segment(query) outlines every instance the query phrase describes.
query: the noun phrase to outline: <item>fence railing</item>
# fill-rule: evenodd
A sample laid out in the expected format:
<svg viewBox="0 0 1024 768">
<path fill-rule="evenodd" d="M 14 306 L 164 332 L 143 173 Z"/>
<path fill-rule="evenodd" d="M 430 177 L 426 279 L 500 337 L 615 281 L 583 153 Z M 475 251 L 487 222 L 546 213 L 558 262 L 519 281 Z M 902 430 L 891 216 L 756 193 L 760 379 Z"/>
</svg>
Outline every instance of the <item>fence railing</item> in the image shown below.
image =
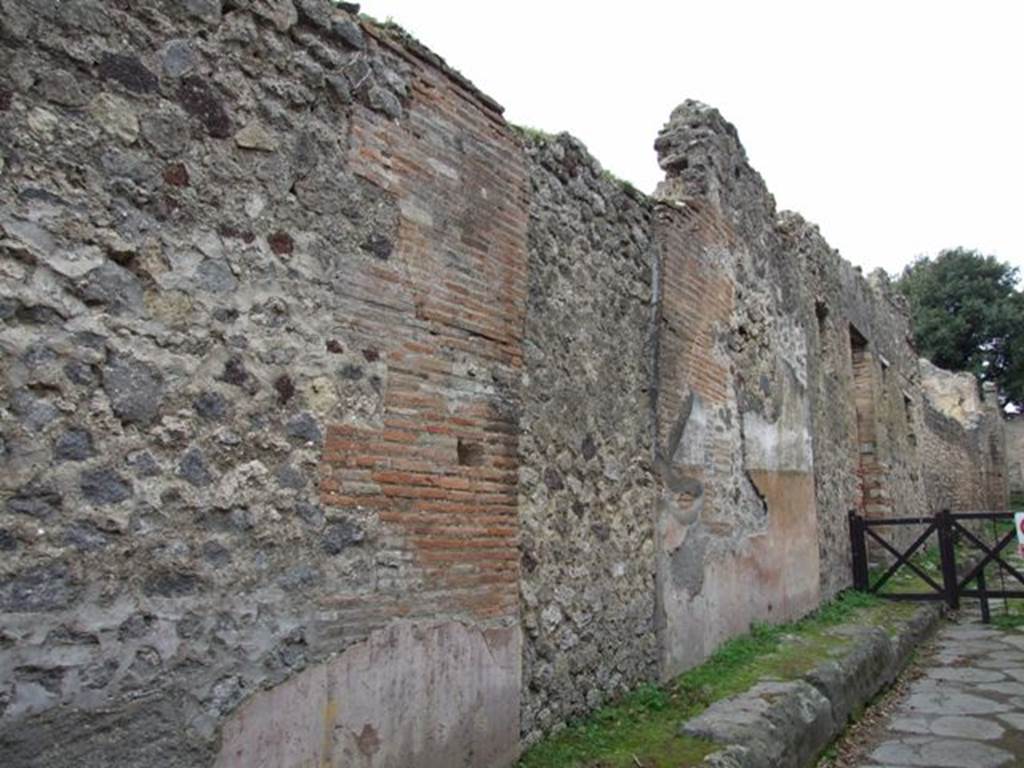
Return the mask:
<svg viewBox="0 0 1024 768">
<path fill-rule="evenodd" d="M 1014 521 L 1011 512 L 972 512 L 954 513 L 944 509 L 932 517 L 867 518 L 852 510 L 849 514 L 854 588 L 896 600 L 942 600 L 952 609 L 958 608 L 962 597 L 981 601 L 982 619 L 987 622 L 990 616 L 988 600 L 992 598 L 1024 598 L 1024 573 L 1004 558 L 1003 551 L 1018 538 L 1015 528 L 996 535 L 994 544 L 989 544 L 967 526 L 972 522 L 995 521 Z M 902 569 L 910 569 L 920 580 L 927 591 L 883 592 L 882 588 Z M 902 548 L 881 535 L 880 529 L 907 526 L 924 526 L 909 545 Z M 872 577 L 869 566 L 868 548 L 869 540 L 893 557 L 880 576 Z M 916 554 L 938 554 L 940 582 L 912 559 Z M 985 568 L 994 563 L 1002 572 L 1002 588 L 994 590 L 987 588 Z M 1015 589 L 1005 589 L 1005 575 L 1016 581 Z M 970 553 L 957 542 L 969 544 L 975 552 Z M 933 536 L 935 540 L 934 549 L 926 546 Z"/>
</svg>

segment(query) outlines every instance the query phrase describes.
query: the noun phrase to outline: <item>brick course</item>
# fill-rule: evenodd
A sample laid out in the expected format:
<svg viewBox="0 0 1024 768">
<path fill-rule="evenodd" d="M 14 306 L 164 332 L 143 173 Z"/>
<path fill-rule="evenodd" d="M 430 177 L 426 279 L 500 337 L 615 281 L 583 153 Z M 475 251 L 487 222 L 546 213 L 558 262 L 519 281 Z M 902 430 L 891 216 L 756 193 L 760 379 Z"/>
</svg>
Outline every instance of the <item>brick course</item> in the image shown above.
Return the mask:
<svg viewBox="0 0 1024 768">
<path fill-rule="evenodd" d="M 321 501 L 329 507 L 372 507 L 390 534 L 386 557 L 404 564 L 387 589 L 401 595 L 409 618 L 441 614 L 486 620 L 515 618 L 518 604 L 517 432 L 518 400 L 516 384 L 522 364 L 522 338 L 525 306 L 527 178 L 522 150 L 501 118 L 443 74 L 423 67 L 411 83 L 411 105 L 403 123 L 364 109 L 353 114 L 351 171 L 381 187 L 395 201 L 400 212 L 395 249 L 386 263 L 364 276 L 366 291 L 397 297 L 396 305 L 381 308 L 373 320 L 355 319 L 359 331 L 376 342 L 389 371 L 378 424 L 329 424 L 321 470 Z"/>
</svg>

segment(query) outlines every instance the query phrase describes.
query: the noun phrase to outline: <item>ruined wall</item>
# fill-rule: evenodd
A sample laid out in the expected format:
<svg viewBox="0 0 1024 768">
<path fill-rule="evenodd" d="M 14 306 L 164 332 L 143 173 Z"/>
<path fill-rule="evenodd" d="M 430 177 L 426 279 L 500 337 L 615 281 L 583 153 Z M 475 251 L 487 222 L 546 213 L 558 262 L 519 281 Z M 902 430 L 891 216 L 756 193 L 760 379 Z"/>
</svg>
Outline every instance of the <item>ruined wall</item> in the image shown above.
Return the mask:
<svg viewBox="0 0 1024 768">
<path fill-rule="evenodd" d="M 879 517 L 923 514 L 927 506 L 917 441 L 922 426 L 920 380 L 906 309 L 881 276 L 864 277 L 830 248 L 815 228 L 794 213 L 778 213 L 761 177 L 749 166 L 734 128 L 713 109 L 690 101 L 675 111 L 655 145 L 667 177 L 657 192 L 664 205 L 657 218 L 660 294 L 657 444 L 663 491 L 659 513 L 659 604 L 663 673 L 668 675 L 703 658 L 726 637 L 746 629 L 753 620 L 773 621 L 798 616 L 850 584 L 848 511 Z"/>
<path fill-rule="evenodd" d="M 671 675 L 704 659 L 723 639 L 747 630 L 753 620 L 788 620 L 811 610 L 819 601 L 819 567 L 806 355 L 807 341 L 795 301 L 799 287 L 794 262 L 779 258 L 779 239 L 774 228 L 774 203 L 759 176 L 749 167 L 733 127 L 714 110 L 692 101 L 676 109 L 655 145 L 667 177 L 657 194 L 664 203 L 656 222 L 660 273 L 656 444 L 662 492 L 658 513 L 658 574 L 662 675 Z"/>
<path fill-rule="evenodd" d="M 966 489 L 957 504 L 998 504 L 1005 480 L 1001 422 L 988 397 L 977 427 L 950 416 L 936 397 L 924 397 L 904 309 L 880 278 L 865 279 L 796 214 L 780 214 L 731 127 L 714 109 L 689 101 L 676 110 L 656 146 L 667 179 L 651 199 L 611 179 L 573 138 L 527 135 L 506 125 L 496 104 L 409 36 L 322 0 L 0 0 L 0 752 L 11 766 L 222 766 L 336 764 L 501 767 L 537 737 L 633 686 L 692 666 L 751 623 L 798 617 L 849 583 L 847 512 L 917 515 Z"/>
<path fill-rule="evenodd" d="M 1005 424 L 1006 440 L 1006 461 L 1009 492 L 1015 496 L 1020 497 L 1024 496 L 1024 418 L 1017 416 L 1006 420 Z"/>
<path fill-rule="evenodd" d="M 878 273 L 866 279 L 827 244 L 816 227 L 796 214 L 784 213 L 779 218 L 780 231 L 789 252 L 800 262 L 801 281 L 805 289 L 803 313 L 810 343 L 808 365 L 812 401 L 815 474 L 823 596 L 830 596 L 849 585 L 851 572 L 847 514 L 851 509 L 873 517 L 922 515 L 926 510 L 918 442 L 922 427 L 920 380 L 916 355 L 910 343 L 909 319 L 904 304 Z M 895 530 L 895 538 L 913 536 L 913 528 Z"/>
<path fill-rule="evenodd" d="M 921 364 L 924 400 L 924 422 L 922 454 L 927 492 L 926 501 L 930 514 L 945 509 L 955 511 L 1005 511 L 1008 507 L 1007 453 L 1008 441 L 995 387 L 987 383 L 982 389 L 972 374 L 945 371 L 922 359 Z"/>
<path fill-rule="evenodd" d="M 529 297 L 524 353 L 527 376 L 524 381 L 521 427 L 520 519 L 522 542 L 522 612 L 525 635 L 522 729 L 529 742 L 556 724 L 595 708 L 617 694 L 655 677 L 653 482 L 651 470 L 651 414 L 649 389 L 653 362 L 650 340 L 651 272 L 651 204 L 645 197 L 606 176 L 577 140 L 565 135 L 534 138 L 528 146 L 532 184 L 529 236 Z"/>
<path fill-rule="evenodd" d="M 0 347 L 3 359 L 0 494 L 0 749 L 6 765 L 254 765 L 255 755 L 277 766 L 360 760 L 367 766 L 451 765 L 474 753 L 479 765 L 506 764 L 517 751 L 520 660 L 516 495 L 518 388 L 526 288 L 527 177 L 521 151 L 492 103 L 413 44 L 320 2 L 64 2 L 0 2 Z"/>
</svg>

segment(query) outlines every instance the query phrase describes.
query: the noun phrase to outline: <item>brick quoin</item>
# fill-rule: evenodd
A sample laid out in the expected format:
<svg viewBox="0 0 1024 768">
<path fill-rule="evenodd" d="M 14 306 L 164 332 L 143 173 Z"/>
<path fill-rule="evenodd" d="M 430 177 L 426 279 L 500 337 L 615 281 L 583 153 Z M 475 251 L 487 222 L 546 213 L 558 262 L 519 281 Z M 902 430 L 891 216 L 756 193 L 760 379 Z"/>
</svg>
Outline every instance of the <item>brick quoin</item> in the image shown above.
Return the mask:
<svg viewBox="0 0 1024 768">
<path fill-rule="evenodd" d="M 662 269 L 661 321 L 664 329 L 661 352 L 664 362 L 661 371 L 660 391 L 683 391 L 688 386 L 707 401 L 718 404 L 727 402 L 730 377 L 727 358 L 716 352 L 716 337 L 729 322 L 735 303 L 733 281 L 709 255 L 714 249 L 728 247 L 731 239 L 718 217 L 694 205 L 683 208 L 661 207 L 657 220 Z M 664 430 L 668 423 L 662 422 L 659 426 Z"/>
<path fill-rule="evenodd" d="M 421 66 L 414 81 L 409 108 L 401 122 L 361 108 L 353 117 L 351 170 L 392 195 L 401 213 L 396 244 L 390 258 L 359 278 L 362 291 L 382 299 L 360 322 L 367 335 L 387 341 L 380 353 L 389 368 L 381 424 L 372 426 L 337 424 L 328 427 L 321 469 L 321 501 L 329 507 L 375 509 L 385 530 L 383 545 L 393 561 L 404 563 L 385 590 L 402 598 L 380 610 L 409 617 L 460 616 L 480 621 L 518 616 L 518 391 L 526 297 L 527 175 L 522 151 L 499 114 L 438 72 Z"/>
<path fill-rule="evenodd" d="M 718 214 L 697 200 L 682 207 L 660 206 L 656 219 L 657 238 L 661 271 L 659 393 L 694 392 L 707 406 L 721 406 L 733 399 L 730 363 L 718 340 L 728 326 L 735 306 L 735 286 L 732 276 L 724 272 L 716 252 L 735 246 L 735 237 Z M 727 436 L 711 434 L 711 465 L 690 467 L 691 475 L 703 481 L 707 472 L 726 475 L 729 471 L 735 448 Z M 673 399 L 661 399 L 658 410 L 658 433 L 664 441 L 678 418 L 678 402 Z"/>
</svg>

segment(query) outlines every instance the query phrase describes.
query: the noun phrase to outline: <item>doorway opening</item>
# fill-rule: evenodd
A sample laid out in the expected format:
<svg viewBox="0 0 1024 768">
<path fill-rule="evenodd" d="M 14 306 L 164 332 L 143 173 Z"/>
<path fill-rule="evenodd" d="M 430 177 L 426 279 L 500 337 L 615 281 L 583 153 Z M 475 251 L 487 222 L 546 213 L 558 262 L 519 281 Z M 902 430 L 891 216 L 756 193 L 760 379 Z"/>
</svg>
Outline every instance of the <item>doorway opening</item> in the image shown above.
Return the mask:
<svg viewBox="0 0 1024 768">
<path fill-rule="evenodd" d="M 851 324 L 849 330 L 853 383 L 853 394 L 856 417 L 855 433 L 853 437 L 855 442 L 857 475 L 860 487 L 858 497 L 859 512 L 866 517 L 883 517 L 889 512 L 882 470 L 877 451 L 875 401 L 876 390 L 874 357 L 867 339 Z"/>
</svg>

